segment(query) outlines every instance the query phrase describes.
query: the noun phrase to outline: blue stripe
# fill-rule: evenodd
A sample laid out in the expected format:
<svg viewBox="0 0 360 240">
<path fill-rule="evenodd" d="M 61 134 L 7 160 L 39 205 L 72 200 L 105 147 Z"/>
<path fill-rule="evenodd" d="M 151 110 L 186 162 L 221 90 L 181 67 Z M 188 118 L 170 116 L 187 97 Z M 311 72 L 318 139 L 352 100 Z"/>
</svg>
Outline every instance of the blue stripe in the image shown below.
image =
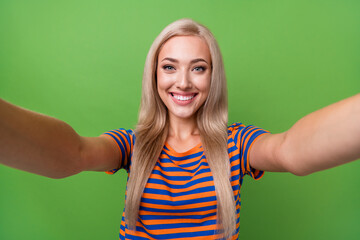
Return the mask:
<svg viewBox="0 0 360 240">
<path fill-rule="evenodd" d="M 125 236 L 124 238 L 119 232 L 119 239 L 121 240 L 125 240 Z"/>
<path fill-rule="evenodd" d="M 144 229 L 140 227 L 136 226 L 136 231 L 143 232 L 147 234 L 151 237 L 155 239 L 159 239 L 160 240 L 164 239 L 166 240 L 171 239 L 175 239 L 189 237 L 196 237 L 207 236 L 211 236 L 215 234 L 215 230 L 202 231 L 194 232 L 189 232 L 175 233 L 171 234 L 155 235 L 151 234 Z M 130 239 L 138 240 L 143 240 L 143 238 L 138 237 L 127 234 L 126 236 L 131 238 Z"/>
<path fill-rule="evenodd" d="M 177 219 L 181 220 L 186 219 L 191 219 L 196 220 L 208 218 L 216 215 L 216 211 L 212 213 L 201 215 L 202 214 L 190 215 L 141 215 L 141 219 L 146 220 L 172 220 Z"/>
<path fill-rule="evenodd" d="M 197 223 L 177 223 L 161 224 L 147 225 L 146 229 L 147 228 L 149 230 L 162 230 L 167 229 L 186 228 L 191 228 L 195 227 L 204 226 L 214 225 L 216 224 L 216 220 L 208 220 L 203 222 Z M 165 235 L 160 235 L 160 236 L 169 235 L 171 234 L 163 234 Z M 175 235 L 178 236 L 178 234 Z M 157 235 L 158 238 L 159 235 Z M 171 235 L 173 235 L 172 233 Z"/>
<path fill-rule="evenodd" d="M 230 180 L 231 182 L 239 179 L 240 176 L 236 174 L 237 175 L 232 176 Z"/>
<path fill-rule="evenodd" d="M 241 157 L 243 157 L 243 165 L 245 170 L 245 174 L 249 174 L 247 166 L 247 161 L 248 161 L 247 157 L 248 155 L 248 151 L 249 147 L 252 142 L 252 140 L 251 136 L 249 140 L 248 141 L 246 146 L 245 143 L 247 140 L 249 135 L 251 135 L 253 131 L 257 130 L 252 128 L 251 127 L 253 126 L 249 126 L 245 128 L 241 134 L 241 140 L 240 138 L 242 148 L 241 149 Z"/>
<path fill-rule="evenodd" d="M 112 133 L 119 137 L 119 138 L 121 142 L 121 144 L 115 136 L 112 136 L 116 141 L 121 150 L 120 152 L 121 156 L 121 164 L 120 168 L 121 168 L 125 167 L 123 165 L 125 160 L 127 159 L 125 159 L 126 149 L 125 151 L 126 144 L 125 140 L 122 135 L 124 133 L 120 132 L 119 132 L 115 130 L 113 131 L 109 131 Z"/>
<path fill-rule="evenodd" d="M 170 206 L 177 207 L 185 205 L 201 203 L 216 201 L 216 196 L 210 196 L 212 197 L 197 198 L 185 200 L 171 201 L 155 199 L 144 198 L 144 197 L 140 200 L 144 203 L 154 204 L 161 205 L 165 205 Z"/>
<path fill-rule="evenodd" d="M 171 160 L 171 159 L 164 157 L 166 158 L 159 158 L 161 164 L 162 163 L 167 163 L 174 164 L 179 167 L 191 167 L 196 165 L 200 163 L 199 162 L 207 158 L 205 156 L 204 154 L 200 159 L 187 163 L 183 164 L 180 164 Z"/>
<path fill-rule="evenodd" d="M 166 172 L 178 172 L 195 173 L 196 176 L 200 168 L 209 168 L 209 166 L 207 162 L 200 162 L 197 167 L 193 169 L 189 169 L 176 167 L 167 167 L 161 166 L 159 162 L 156 162 L 156 166 L 158 166 L 158 167 Z"/>
<path fill-rule="evenodd" d="M 254 177 L 253 173 L 251 170 L 246 168 L 247 164 L 247 161 L 249 161 L 248 156 L 248 152 L 249 150 L 251 145 L 256 138 L 260 135 L 266 132 L 261 129 L 250 125 L 249 128 L 252 127 L 252 129 L 245 135 L 244 142 L 248 139 L 249 135 L 252 134 L 249 139 L 246 146 L 243 147 L 245 147 L 244 152 L 244 166 L 247 172 L 250 176 Z"/>
<path fill-rule="evenodd" d="M 173 214 L 178 213 L 187 213 L 200 212 L 204 211 L 215 210 L 217 209 L 217 205 L 213 205 L 204 207 L 197 208 L 179 209 L 162 209 L 152 208 L 148 207 L 140 206 L 140 210 L 152 212 L 163 213 L 169 213 Z"/>
<path fill-rule="evenodd" d="M 153 194 L 169 196 L 174 197 L 184 196 L 186 195 L 203 193 L 207 192 L 211 192 L 215 191 L 215 187 L 213 186 L 210 186 L 206 187 L 198 188 L 196 189 L 178 193 L 173 193 L 169 191 L 160 189 L 146 188 L 144 191 L 144 193 L 149 193 Z"/>
<path fill-rule="evenodd" d="M 233 146 L 229 148 L 228 149 L 228 153 L 230 154 L 235 151 L 237 150 L 237 148 L 235 144 L 234 146 Z"/>
<path fill-rule="evenodd" d="M 128 143 L 129 141 L 130 151 L 129 150 L 130 154 L 130 155 L 127 160 L 126 166 L 123 167 L 127 170 L 129 169 L 129 167 L 132 157 L 133 150 L 133 146 L 135 145 L 135 136 L 134 136 L 135 134 L 133 130 L 131 129 L 125 131 L 127 132 L 127 133 L 132 136 L 132 142 L 129 136 L 129 140 Z"/>
<path fill-rule="evenodd" d="M 148 183 L 157 184 L 165 186 L 172 189 L 183 189 L 191 187 L 197 184 L 202 183 L 213 181 L 213 177 L 212 176 L 209 176 L 201 178 L 185 183 L 187 184 L 179 185 L 175 185 L 165 181 L 161 179 L 157 179 L 151 178 L 148 179 Z"/>
<path fill-rule="evenodd" d="M 161 153 L 166 155 L 169 156 L 170 159 L 176 161 L 188 160 L 201 156 L 203 153 L 203 151 L 201 151 L 197 153 L 188 155 L 181 157 L 177 157 L 170 155 L 164 151 L 161 152 Z"/>
<path fill-rule="evenodd" d="M 125 239 L 138 240 L 148 240 L 148 238 L 140 237 L 131 235 L 131 234 L 126 233 Z M 136 227 L 136 231 L 140 231 L 137 229 L 141 227 Z M 143 232 L 145 231 L 141 231 L 139 232 Z"/>
<path fill-rule="evenodd" d="M 231 170 L 231 173 L 240 169 L 240 165 L 238 164 L 234 164 L 236 165 L 232 166 L 230 170 Z"/>
<path fill-rule="evenodd" d="M 153 170 L 152 173 L 153 174 L 159 175 L 168 180 L 175 181 L 188 181 L 192 179 L 194 177 L 192 176 L 168 176 L 166 175 L 162 172 L 158 170 Z M 208 169 L 200 169 L 197 173 L 197 175 L 199 175 L 203 173 L 207 173 L 211 172 L 209 167 Z"/>
<path fill-rule="evenodd" d="M 237 154 L 233 155 L 230 159 L 230 162 L 232 162 L 236 160 L 239 160 L 240 156 L 239 154 Z"/>
<path fill-rule="evenodd" d="M 241 132 L 241 130 L 240 130 L 236 132 L 234 138 L 234 142 L 236 147 L 238 145 L 238 141 L 242 139 L 239 139 L 239 135 Z"/>
<path fill-rule="evenodd" d="M 201 221 L 216 216 L 216 203 L 206 207 L 191 208 L 191 204 L 207 203 L 216 202 L 216 197 L 215 186 L 202 187 L 187 191 L 183 191 L 199 184 L 213 181 L 212 175 L 197 179 L 193 179 L 200 174 L 211 172 L 202 148 L 197 150 L 200 152 L 180 157 L 171 156 L 172 153 L 165 145 L 162 150 L 162 154 L 156 164 L 158 170 L 153 170 L 151 177 L 161 176 L 164 179 L 149 178 L 147 182 L 153 184 L 157 184 L 156 188 L 148 188 L 144 189 L 144 193 L 156 194 L 161 199 L 147 198 L 141 197 L 141 202 L 145 204 L 154 204 L 153 207 L 146 207 L 140 206 L 140 210 L 145 211 L 149 211 L 150 214 L 141 214 L 138 219 L 144 227 L 137 226 L 136 230 L 156 239 L 179 239 L 189 237 L 198 237 L 211 238 L 216 232 L 216 220 Z M 233 156 L 229 158 L 231 166 L 231 175 L 239 170 L 240 174 L 236 174 L 230 178 L 232 190 L 235 192 L 234 199 L 237 207 L 236 212 L 238 214 L 241 206 L 240 191 L 243 181 L 243 175 L 240 164 L 244 164 L 245 168 L 248 161 L 249 148 L 256 137 L 266 132 L 259 128 L 250 125 L 246 127 L 240 123 L 234 123 L 228 129 L 228 154 Z M 125 160 L 128 151 L 130 153 L 127 157 L 127 165 L 131 166 L 131 159 L 135 142 L 135 134 L 133 130 L 121 129 L 106 133 L 114 138 L 124 156 Z M 190 230 L 195 227 L 214 225 L 214 230 L 204 231 L 195 231 L 175 233 L 161 234 L 155 230 L 162 230 L 182 228 L 186 228 Z M 139 239 L 143 240 L 148 238 L 138 237 L 128 234 L 124 237 L 119 234 L 119 239 Z M 166 224 L 153 224 L 148 225 L 143 222 L 149 220 L 163 220 Z M 258 174 L 246 173 L 256 179 L 262 176 L 263 172 L 261 170 Z M 186 200 L 171 201 L 174 197 L 188 196 Z M 123 217 L 122 222 L 125 226 L 119 226 L 122 231 L 127 231 L 127 226 Z M 126 147 L 126 142 L 129 142 L 130 152 Z M 206 211 L 212 211 L 211 213 L 203 214 L 200 213 Z M 173 220 L 177 223 L 171 223 L 165 220 Z M 173 193 L 174 190 L 180 190 L 180 193 Z M 164 186 L 165 189 L 159 189 L 158 186 Z M 171 209 L 163 209 L 163 206 L 167 206 Z M 235 235 L 240 231 L 237 227 Z M 176 176 L 168 176 L 165 174 L 172 174 Z M 245 140 L 249 141 L 244 147 Z M 200 223 L 193 223 L 197 219 Z M 147 231 L 154 231 L 152 235 Z M 191 216 L 187 216 L 181 213 L 189 214 Z M 243 155 L 244 161 L 240 162 Z M 180 207 L 186 209 L 175 209 Z M 193 214 L 198 211 L 200 214 Z M 237 144 L 241 146 L 239 150 Z M 188 163 L 183 163 L 185 159 Z M 240 219 L 235 220 L 239 223 Z M 116 139 L 118 135 L 120 139 Z M 123 160 L 122 164 L 126 164 Z M 203 195 L 207 197 L 198 196 Z M 123 143 L 124 147 L 120 144 Z"/>
</svg>

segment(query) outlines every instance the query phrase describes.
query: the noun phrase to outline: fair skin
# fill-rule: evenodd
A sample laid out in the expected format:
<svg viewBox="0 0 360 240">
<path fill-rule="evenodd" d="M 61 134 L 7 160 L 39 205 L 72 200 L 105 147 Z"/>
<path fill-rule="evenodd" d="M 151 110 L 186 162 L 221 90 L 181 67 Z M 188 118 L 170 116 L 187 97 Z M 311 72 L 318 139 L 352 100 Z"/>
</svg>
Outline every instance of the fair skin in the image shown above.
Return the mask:
<svg viewBox="0 0 360 240">
<path fill-rule="evenodd" d="M 250 154 L 250 165 L 257 169 L 276 172 L 290 172 L 297 175 L 305 175 L 346 163 L 359 158 L 360 154 L 360 129 L 357 123 L 360 117 L 360 95 L 352 97 L 315 112 L 303 118 L 289 130 L 283 133 L 262 135 L 252 146 Z M 168 109 L 170 124 L 169 135 L 167 141 L 175 150 L 183 152 L 195 146 L 200 140 L 196 123 L 196 112 L 205 101 L 209 91 L 211 74 L 210 69 L 211 58 L 208 46 L 204 40 L 195 36 L 177 36 L 167 41 L 159 53 L 157 74 L 158 91 L 161 98 Z M 175 93 L 186 96 L 196 93 L 195 97 L 190 101 L 180 102 L 173 98 Z M 345 124 L 341 128 L 333 129 L 340 122 Z M 195 59 L 202 59 L 202 61 L 194 63 Z M 354 131 L 358 134 L 348 134 Z"/>
<path fill-rule="evenodd" d="M 117 146 L 108 136 L 90 137 L 79 136 L 70 126 L 62 121 L 15 106 L 0 99 L 0 163 L 15 168 L 52 178 L 62 178 L 76 174 L 83 171 L 104 171 L 113 169 L 118 167 L 120 154 Z M 263 135 L 253 144 L 250 154 L 250 162 L 251 166 L 260 170 L 279 172 L 287 171 L 297 175 L 305 175 L 343 164 L 360 158 L 360 102 L 360 94 L 353 96 L 312 113 L 299 120 L 294 126 L 284 133 Z M 210 80 L 211 58 L 207 44 L 200 38 L 191 36 L 173 37 L 166 42 L 160 52 L 158 59 L 158 92 L 168 109 L 170 124 L 169 135 L 166 141 L 179 152 L 183 152 L 197 145 L 200 141 L 199 131 L 196 125 L 196 112 L 205 101 L 208 95 Z"/>
<path fill-rule="evenodd" d="M 287 131 L 280 134 L 271 134 L 263 136 L 254 144 L 250 154 L 250 164 L 255 168 L 268 171 L 281 172 L 290 172 L 296 175 L 302 176 L 350 162 L 360 158 L 360 94 L 356 95 L 333 104 L 312 113 L 302 118 Z"/>
<path fill-rule="evenodd" d="M 168 110 L 169 120 L 169 132 L 167 142 L 176 152 L 185 152 L 200 143 L 200 137 L 196 122 L 196 113 L 206 100 L 209 92 L 211 73 L 211 56 L 207 44 L 201 38 L 193 36 L 180 36 L 172 38 L 166 42 L 159 53 L 158 59 L 157 76 L 157 86 L 159 95 L 166 106 Z"/>
</svg>

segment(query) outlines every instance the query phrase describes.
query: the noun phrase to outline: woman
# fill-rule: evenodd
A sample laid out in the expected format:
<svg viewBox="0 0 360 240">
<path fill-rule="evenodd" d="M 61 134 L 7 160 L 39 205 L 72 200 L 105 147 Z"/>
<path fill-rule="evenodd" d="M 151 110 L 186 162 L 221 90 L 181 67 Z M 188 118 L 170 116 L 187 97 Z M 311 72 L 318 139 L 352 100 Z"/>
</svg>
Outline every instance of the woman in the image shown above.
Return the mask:
<svg viewBox="0 0 360 240">
<path fill-rule="evenodd" d="M 167 26 L 155 40 L 148 54 L 144 70 L 142 98 L 138 124 L 135 131 L 122 129 L 110 131 L 98 137 L 81 137 L 68 125 L 61 121 L 16 107 L 4 101 L 0 101 L 1 121 L 0 159 L 2 164 L 49 177 L 62 178 L 84 171 L 106 171 L 112 174 L 122 167 L 129 172 L 125 210 L 119 238 L 158 239 L 186 238 L 195 239 L 239 238 L 240 187 L 244 175 L 248 174 L 255 179 L 259 179 L 265 171 L 287 171 L 301 176 L 349 162 L 360 157 L 360 94 L 344 100 L 302 118 L 289 130 L 280 134 L 270 134 L 262 129 L 237 123 L 227 127 L 227 102 L 225 76 L 221 55 L 215 39 L 207 28 L 189 19 L 182 19 Z M 334 128 L 338 123 L 342 123 L 342 128 Z"/>
</svg>

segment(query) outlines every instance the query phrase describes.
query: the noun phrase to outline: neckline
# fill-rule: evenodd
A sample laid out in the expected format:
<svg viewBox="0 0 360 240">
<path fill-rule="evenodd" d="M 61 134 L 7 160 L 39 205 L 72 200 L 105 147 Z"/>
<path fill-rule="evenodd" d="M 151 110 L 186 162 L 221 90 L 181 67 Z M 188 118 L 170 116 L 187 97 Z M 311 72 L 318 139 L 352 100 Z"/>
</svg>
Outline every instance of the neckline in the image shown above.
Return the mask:
<svg viewBox="0 0 360 240">
<path fill-rule="evenodd" d="M 171 147 L 168 143 L 169 142 L 165 142 L 165 145 L 170 151 L 171 152 L 178 156 L 184 156 L 192 154 L 197 152 L 197 148 L 198 150 L 201 146 L 202 148 L 202 144 L 201 142 L 197 144 L 197 145 L 190 149 L 185 151 L 186 152 L 178 152 Z"/>
</svg>

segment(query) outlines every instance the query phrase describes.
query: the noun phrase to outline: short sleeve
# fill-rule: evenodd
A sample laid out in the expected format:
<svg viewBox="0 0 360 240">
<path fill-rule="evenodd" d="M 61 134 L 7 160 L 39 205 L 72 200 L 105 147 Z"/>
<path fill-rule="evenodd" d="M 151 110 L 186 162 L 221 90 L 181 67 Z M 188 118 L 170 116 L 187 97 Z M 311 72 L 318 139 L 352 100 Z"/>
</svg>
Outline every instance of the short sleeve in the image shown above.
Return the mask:
<svg viewBox="0 0 360 240">
<path fill-rule="evenodd" d="M 116 173 L 116 172 L 121 169 L 125 169 L 128 173 L 130 167 L 133 150 L 133 149 L 135 142 L 135 136 L 134 131 L 130 129 L 128 130 L 121 128 L 120 129 L 112 130 L 104 133 L 103 135 L 107 135 L 111 137 L 114 141 L 118 147 L 120 155 L 119 163 L 118 168 L 113 169 L 105 172 L 108 174 L 112 174 Z"/>
<path fill-rule="evenodd" d="M 249 163 L 249 157 L 251 148 L 254 143 L 261 135 L 265 134 L 269 134 L 270 132 L 255 126 L 251 125 L 246 126 L 241 123 L 233 123 L 229 128 L 229 133 L 233 139 L 239 155 L 240 163 L 240 177 L 243 178 L 245 174 L 250 176 L 256 180 L 260 179 L 264 174 L 264 171 L 262 171 L 252 168 Z"/>
</svg>

